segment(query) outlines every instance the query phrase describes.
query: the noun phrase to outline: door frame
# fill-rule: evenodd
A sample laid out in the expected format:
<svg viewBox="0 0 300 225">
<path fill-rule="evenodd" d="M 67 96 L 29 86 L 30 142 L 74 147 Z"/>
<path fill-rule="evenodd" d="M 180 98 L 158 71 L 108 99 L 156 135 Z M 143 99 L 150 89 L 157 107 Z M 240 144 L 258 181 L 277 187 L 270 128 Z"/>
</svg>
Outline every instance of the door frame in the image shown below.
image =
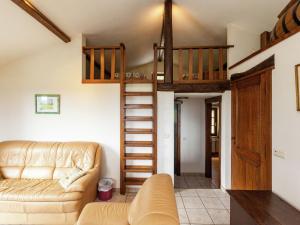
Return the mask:
<svg viewBox="0 0 300 225">
<path fill-rule="evenodd" d="M 181 106 L 183 103 L 183 102 L 179 100 L 175 100 L 175 105 L 176 115 L 176 119 L 175 117 L 176 122 L 176 124 L 174 120 L 174 128 L 175 132 L 174 139 L 174 151 L 175 149 L 174 156 L 174 171 L 175 175 L 180 176 L 181 174 Z"/>
<path fill-rule="evenodd" d="M 265 150 L 265 156 L 269 161 L 266 166 L 267 166 L 267 185 L 266 190 L 272 190 L 272 71 L 275 67 L 275 56 L 273 55 L 267 59 L 259 64 L 248 70 L 242 73 L 234 74 L 231 77 L 231 86 L 235 82 L 244 80 L 245 79 L 254 78 L 264 73 L 269 73 L 268 77 L 265 81 L 264 91 L 266 96 L 266 98 L 270 100 L 263 103 L 268 107 L 269 118 L 267 118 L 268 129 L 266 130 L 270 133 L 264 133 L 264 139 L 266 139 Z M 234 95 L 232 94 L 232 125 L 231 124 L 232 134 L 231 141 L 234 143 L 236 140 L 234 129 L 235 129 L 234 108 Z M 233 160 L 235 144 L 231 144 L 231 151 L 231 185 L 234 190 L 234 167 Z"/>
<path fill-rule="evenodd" d="M 205 99 L 205 177 L 210 178 L 212 177 L 212 164 L 211 160 L 212 156 L 212 145 L 210 132 L 211 126 L 211 115 L 212 103 L 218 102 L 219 104 L 219 121 L 218 119 L 219 125 L 219 139 L 220 137 L 219 144 L 219 149 L 220 169 L 220 186 L 221 184 L 221 151 L 222 153 L 221 144 L 221 134 L 222 136 L 221 129 L 221 122 L 222 112 L 221 114 L 222 109 L 221 105 L 222 101 L 222 96 L 218 96 L 214 97 Z"/>
</svg>

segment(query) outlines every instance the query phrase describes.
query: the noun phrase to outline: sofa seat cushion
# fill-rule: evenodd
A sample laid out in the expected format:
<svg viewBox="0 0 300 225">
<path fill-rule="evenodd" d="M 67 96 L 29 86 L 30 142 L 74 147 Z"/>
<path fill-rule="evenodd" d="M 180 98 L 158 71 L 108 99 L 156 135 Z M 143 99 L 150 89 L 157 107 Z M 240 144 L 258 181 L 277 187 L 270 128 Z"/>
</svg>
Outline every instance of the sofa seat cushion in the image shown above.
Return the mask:
<svg viewBox="0 0 300 225">
<path fill-rule="evenodd" d="M 6 201 L 0 201 L 0 213 L 31 213 L 35 214 L 40 213 L 69 213 L 78 212 L 79 208 L 80 210 L 82 206 L 82 201 L 80 200 L 75 200 L 77 201 L 56 202 L 28 202 Z"/>
<path fill-rule="evenodd" d="M 74 201 L 79 200 L 83 197 L 81 192 L 66 192 L 60 185 L 57 180 L 21 179 L 5 179 L 0 181 L 0 201 L 5 201 L 34 202 L 57 202 Z"/>
<path fill-rule="evenodd" d="M 81 214 L 78 220 L 77 225 L 129 225 L 127 218 L 128 216 L 128 212 L 130 204 L 124 203 L 91 203 L 87 205 L 86 205 Z"/>
</svg>

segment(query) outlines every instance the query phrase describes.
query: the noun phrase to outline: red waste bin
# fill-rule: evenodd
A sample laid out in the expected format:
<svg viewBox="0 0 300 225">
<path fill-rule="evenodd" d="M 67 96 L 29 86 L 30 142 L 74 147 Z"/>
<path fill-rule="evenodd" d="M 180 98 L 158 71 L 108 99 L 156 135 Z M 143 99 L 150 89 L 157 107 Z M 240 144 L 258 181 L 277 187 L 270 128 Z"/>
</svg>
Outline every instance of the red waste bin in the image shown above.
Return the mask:
<svg viewBox="0 0 300 225">
<path fill-rule="evenodd" d="M 103 178 L 105 179 L 101 179 L 98 185 L 98 196 L 101 201 L 107 201 L 111 199 L 112 197 L 112 192 L 113 180 L 108 178 Z"/>
</svg>

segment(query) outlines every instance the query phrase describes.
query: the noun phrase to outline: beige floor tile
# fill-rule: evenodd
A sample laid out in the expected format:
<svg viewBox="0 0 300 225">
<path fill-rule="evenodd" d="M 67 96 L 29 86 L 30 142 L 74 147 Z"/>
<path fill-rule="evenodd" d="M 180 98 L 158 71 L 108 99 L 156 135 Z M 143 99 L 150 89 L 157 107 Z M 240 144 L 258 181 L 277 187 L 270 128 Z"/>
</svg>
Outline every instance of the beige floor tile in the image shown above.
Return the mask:
<svg viewBox="0 0 300 225">
<path fill-rule="evenodd" d="M 227 210 L 222 210 L 208 209 L 209 214 L 211 217 L 215 225 L 216 224 L 230 224 L 230 216 Z"/>
<path fill-rule="evenodd" d="M 227 192 L 220 189 L 214 189 L 214 191 L 217 197 L 229 197 L 229 194 Z"/>
<path fill-rule="evenodd" d="M 182 197 L 196 197 L 198 196 L 196 190 L 192 189 L 181 189 L 180 194 Z"/>
<path fill-rule="evenodd" d="M 219 199 L 220 198 L 210 198 L 202 197 L 201 199 L 205 207 L 205 208 L 210 209 L 225 209 L 224 205 L 222 203 Z"/>
<path fill-rule="evenodd" d="M 220 200 L 223 204 L 226 209 L 230 209 L 230 197 L 223 197 L 218 199 L 220 199 Z"/>
<path fill-rule="evenodd" d="M 179 219 L 180 219 L 180 223 L 189 223 L 189 222 L 186 211 L 185 209 L 178 209 Z"/>
<path fill-rule="evenodd" d="M 184 203 L 184 207 L 187 209 L 203 209 L 204 207 L 204 206 L 200 198 L 198 197 L 182 197 L 183 203 Z"/>
<path fill-rule="evenodd" d="M 213 222 L 210 217 L 206 210 L 204 209 L 187 209 L 186 211 L 190 222 L 192 223 L 199 224 L 213 224 Z"/>
<path fill-rule="evenodd" d="M 177 209 L 181 209 L 184 208 L 183 201 L 182 202 L 182 197 L 176 196 L 176 199 Z"/>
<path fill-rule="evenodd" d="M 198 189 L 196 190 L 198 195 L 201 197 L 217 197 L 217 196 L 214 189 Z"/>
</svg>

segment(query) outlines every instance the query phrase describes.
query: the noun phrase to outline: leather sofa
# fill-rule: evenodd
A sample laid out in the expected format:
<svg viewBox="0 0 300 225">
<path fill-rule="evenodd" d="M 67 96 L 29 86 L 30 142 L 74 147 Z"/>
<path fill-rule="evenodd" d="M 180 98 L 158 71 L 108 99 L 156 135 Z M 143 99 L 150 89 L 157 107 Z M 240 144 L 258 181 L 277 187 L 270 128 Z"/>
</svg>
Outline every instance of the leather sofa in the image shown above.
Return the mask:
<svg viewBox="0 0 300 225">
<path fill-rule="evenodd" d="M 0 224 L 15 224 L 74 225 L 79 217 L 82 209 L 86 204 L 95 200 L 97 191 L 97 183 L 100 177 L 100 165 L 101 149 L 99 145 L 95 143 L 77 142 L 64 143 L 44 142 L 18 141 L 0 142 Z M 88 172 L 65 189 L 59 184 L 59 179 L 67 175 L 74 167 Z"/>
<path fill-rule="evenodd" d="M 160 174 L 158 175 L 154 175 L 145 182 L 137 194 L 132 203 L 89 203 L 83 210 L 78 220 L 77 225 L 179 225 L 179 219 L 177 211 L 174 191 L 172 181 L 170 176 L 165 174 Z"/>
</svg>

